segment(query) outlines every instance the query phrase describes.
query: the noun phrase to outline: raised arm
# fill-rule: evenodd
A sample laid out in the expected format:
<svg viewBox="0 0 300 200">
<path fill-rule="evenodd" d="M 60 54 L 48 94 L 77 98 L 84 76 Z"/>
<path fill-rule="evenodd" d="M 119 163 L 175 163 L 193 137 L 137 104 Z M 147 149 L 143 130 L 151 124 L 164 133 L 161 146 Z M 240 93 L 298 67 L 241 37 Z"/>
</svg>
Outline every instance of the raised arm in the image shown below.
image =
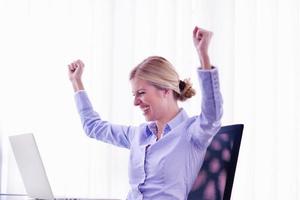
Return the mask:
<svg viewBox="0 0 300 200">
<path fill-rule="evenodd" d="M 136 128 L 132 126 L 124 126 L 110 123 L 110 122 L 102 120 L 97 112 L 93 110 L 92 104 L 89 99 L 86 92 L 84 91 L 84 87 L 82 81 L 82 76 L 84 67 L 84 63 L 80 60 L 77 60 L 68 65 L 69 78 L 72 84 L 73 88 L 75 92 L 75 99 L 77 110 L 80 116 L 81 121 L 85 132 L 89 137 L 108 143 L 121 147 L 130 148 L 131 143 L 131 139 L 133 138 Z"/>
<path fill-rule="evenodd" d="M 210 42 L 213 33 L 209 31 L 196 27 L 193 31 L 193 39 L 199 58 L 201 65 L 201 67 L 197 70 L 199 81 L 202 97 L 201 107 L 201 111 L 200 115 L 195 117 L 193 122 L 191 124 L 190 131 L 192 140 L 198 147 L 202 148 L 206 148 L 209 144 L 212 138 L 217 132 L 221 126 L 222 108 L 223 103 L 219 83 L 219 77 L 217 68 L 211 65 L 210 60 L 208 53 L 208 49 Z"/>
</svg>

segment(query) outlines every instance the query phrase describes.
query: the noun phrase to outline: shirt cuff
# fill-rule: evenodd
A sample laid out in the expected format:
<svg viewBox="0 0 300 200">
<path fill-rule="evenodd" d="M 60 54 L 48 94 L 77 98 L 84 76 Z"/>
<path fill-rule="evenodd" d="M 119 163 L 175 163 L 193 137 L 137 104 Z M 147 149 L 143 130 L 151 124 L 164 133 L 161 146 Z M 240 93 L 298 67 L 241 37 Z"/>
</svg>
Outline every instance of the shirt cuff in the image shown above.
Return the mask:
<svg viewBox="0 0 300 200">
<path fill-rule="evenodd" d="M 198 75 L 200 82 L 200 88 L 203 96 L 210 99 L 212 98 L 216 98 L 216 100 L 221 101 L 220 87 L 218 70 L 215 66 L 213 69 L 206 70 L 200 69 L 198 69 Z"/>
<path fill-rule="evenodd" d="M 198 67 L 197 70 L 203 72 L 207 71 L 208 72 L 214 71 L 218 69 L 217 68 L 216 66 L 212 66 L 212 68 L 210 69 L 203 69 L 202 67 Z"/>
<path fill-rule="evenodd" d="M 85 90 L 79 90 L 74 93 L 75 95 L 82 92 L 85 92 Z"/>
</svg>

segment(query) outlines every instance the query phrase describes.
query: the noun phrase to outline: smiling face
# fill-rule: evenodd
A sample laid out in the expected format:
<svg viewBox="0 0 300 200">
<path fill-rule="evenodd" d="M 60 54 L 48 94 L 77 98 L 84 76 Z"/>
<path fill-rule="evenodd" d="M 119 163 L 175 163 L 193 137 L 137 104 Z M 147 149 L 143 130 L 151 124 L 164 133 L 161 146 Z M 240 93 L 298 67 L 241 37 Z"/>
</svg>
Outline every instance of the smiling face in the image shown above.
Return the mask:
<svg viewBox="0 0 300 200">
<path fill-rule="evenodd" d="M 163 89 L 159 89 L 148 82 L 144 80 L 136 78 L 132 78 L 134 79 L 131 79 L 132 90 L 134 97 L 134 104 L 135 106 L 139 106 L 142 111 L 144 116 L 147 121 L 156 121 L 161 119 L 164 115 L 165 111 L 167 107 L 166 105 L 168 101 L 167 95 L 168 91 Z"/>
</svg>

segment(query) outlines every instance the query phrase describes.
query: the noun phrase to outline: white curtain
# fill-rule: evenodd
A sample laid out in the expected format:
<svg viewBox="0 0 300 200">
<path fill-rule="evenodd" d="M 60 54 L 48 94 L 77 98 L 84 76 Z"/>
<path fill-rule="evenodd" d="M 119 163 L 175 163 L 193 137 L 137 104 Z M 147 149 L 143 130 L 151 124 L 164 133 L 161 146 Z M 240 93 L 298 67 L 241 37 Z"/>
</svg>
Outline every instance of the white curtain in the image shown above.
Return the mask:
<svg viewBox="0 0 300 200">
<path fill-rule="evenodd" d="M 134 107 L 128 76 L 131 68 L 150 55 L 161 55 L 170 60 L 176 67 L 182 78 L 191 77 L 195 87 L 199 91 L 195 71 L 199 63 L 192 41 L 192 31 L 195 25 L 214 31 L 210 52 L 212 63 L 220 69 L 221 87 L 224 98 L 224 111 L 223 124 L 244 123 L 245 126 L 231 199 L 300 199 L 300 150 L 299 146 L 300 102 L 299 78 L 300 74 L 300 4 L 299 0 L 174 0 L 60 0 L 0 0 L 0 94 L 0 130 L 1 192 L 16 193 L 24 193 L 24 188 L 6 136 L 10 135 L 31 132 L 35 135 L 54 194 L 93 197 L 114 197 L 124 199 L 129 188 L 127 174 L 128 150 L 116 148 L 88 138 L 84 134 L 75 107 L 72 88 L 67 76 L 67 64 L 78 58 L 82 59 L 85 63 L 84 81 L 86 89 L 96 109 L 104 119 L 116 123 L 136 125 L 144 121 L 140 111 Z M 201 94 L 182 104 L 191 115 L 198 114 Z"/>
</svg>

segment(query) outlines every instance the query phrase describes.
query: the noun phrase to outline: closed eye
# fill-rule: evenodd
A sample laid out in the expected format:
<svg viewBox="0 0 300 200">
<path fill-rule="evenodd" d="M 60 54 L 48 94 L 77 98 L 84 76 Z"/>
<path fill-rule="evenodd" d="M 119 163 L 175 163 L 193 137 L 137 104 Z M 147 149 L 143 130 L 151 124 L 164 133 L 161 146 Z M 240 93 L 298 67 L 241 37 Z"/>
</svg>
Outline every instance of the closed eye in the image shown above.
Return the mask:
<svg viewBox="0 0 300 200">
<path fill-rule="evenodd" d="M 137 97 L 141 96 L 145 94 L 145 91 L 137 91 L 135 95 L 134 93 L 133 96 L 137 96 Z"/>
</svg>

